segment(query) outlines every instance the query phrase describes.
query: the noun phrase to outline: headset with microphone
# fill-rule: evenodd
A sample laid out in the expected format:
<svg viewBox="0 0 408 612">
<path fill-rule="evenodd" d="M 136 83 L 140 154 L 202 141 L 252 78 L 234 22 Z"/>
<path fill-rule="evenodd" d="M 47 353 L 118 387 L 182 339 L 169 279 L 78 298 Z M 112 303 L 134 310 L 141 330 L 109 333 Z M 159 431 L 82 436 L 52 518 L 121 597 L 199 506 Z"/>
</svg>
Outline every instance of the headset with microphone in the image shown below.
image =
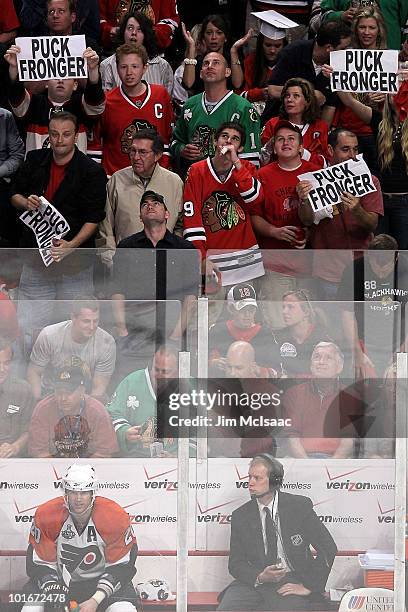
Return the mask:
<svg viewBox="0 0 408 612">
<path fill-rule="evenodd" d="M 284 474 L 284 469 L 282 464 L 275 458 L 271 455 L 267 453 L 262 453 L 253 457 L 253 461 L 258 459 L 262 459 L 267 462 L 270 467 L 269 480 L 269 491 L 274 491 L 278 489 L 282 486 Z M 256 494 L 251 495 L 252 498 L 257 498 L 262 497 L 266 493 L 260 494 L 262 495 Z"/>
</svg>

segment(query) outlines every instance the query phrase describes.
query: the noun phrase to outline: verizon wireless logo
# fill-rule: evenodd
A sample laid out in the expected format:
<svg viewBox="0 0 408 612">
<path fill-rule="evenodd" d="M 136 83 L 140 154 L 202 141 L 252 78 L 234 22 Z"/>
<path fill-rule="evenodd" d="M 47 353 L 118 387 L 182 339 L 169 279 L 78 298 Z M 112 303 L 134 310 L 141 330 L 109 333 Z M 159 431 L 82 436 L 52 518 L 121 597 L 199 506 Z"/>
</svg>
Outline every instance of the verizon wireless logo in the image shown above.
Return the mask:
<svg viewBox="0 0 408 612">
<path fill-rule="evenodd" d="M 175 472 L 176 468 L 171 469 L 166 471 L 155 474 L 149 474 L 145 466 L 144 471 L 147 479 L 144 483 L 145 489 L 162 489 L 171 492 L 177 491 L 177 481 L 167 479 L 166 477 L 164 480 L 156 480 L 159 478 L 168 474 Z"/>
<path fill-rule="evenodd" d="M 377 503 L 379 511 L 379 515 L 377 517 L 379 523 L 381 524 L 386 523 L 384 524 L 395 523 L 395 516 L 390 516 L 389 513 L 394 513 L 395 511 L 395 507 L 388 509 L 383 509 L 381 505 L 379 500 L 377 498 Z"/>
<path fill-rule="evenodd" d="M 364 480 L 358 480 L 354 478 L 350 478 L 344 479 L 344 477 L 352 475 L 366 468 L 359 468 L 343 473 L 335 475 L 331 474 L 327 466 L 325 467 L 328 478 L 326 485 L 327 489 L 332 490 L 346 490 L 349 492 L 358 492 L 368 490 L 394 490 L 395 485 L 391 483 L 363 481 Z M 338 480 L 342 478 L 344 480 Z"/>
<path fill-rule="evenodd" d="M 204 509 L 201 506 L 199 502 L 197 502 L 197 505 L 199 513 L 197 516 L 198 523 L 208 523 L 227 524 L 231 524 L 231 513 L 223 513 L 219 511 L 215 513 L 213 511 L 219 509 L 240 500 L 234 499 L 215 506 Z"/>
</svg>

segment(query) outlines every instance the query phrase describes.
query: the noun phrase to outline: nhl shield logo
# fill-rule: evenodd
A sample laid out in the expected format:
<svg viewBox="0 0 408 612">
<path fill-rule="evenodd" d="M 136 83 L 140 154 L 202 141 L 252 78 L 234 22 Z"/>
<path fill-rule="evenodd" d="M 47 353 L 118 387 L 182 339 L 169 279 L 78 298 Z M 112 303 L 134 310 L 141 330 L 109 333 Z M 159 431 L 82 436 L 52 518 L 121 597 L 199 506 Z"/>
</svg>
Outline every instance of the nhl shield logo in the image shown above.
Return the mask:
<svg viewBox="0 0 408 612">
<path fill-rule="evenodd" d="M 302 544 L 303 540 L 302 536 L 300 534 L 296 534 L 291 536 L 291 540 L 293 545 L 295 546 L 299 546 Z"/>
<path fill-rule="evenodd" d="M 75 537 L 75 534 L 73 530 L 72 531 L 72 526 L 69 524 L 68 524 L 65 530 L 61 532 L 62 536 L 66 539 L 71 539 Z"/>
</svg>

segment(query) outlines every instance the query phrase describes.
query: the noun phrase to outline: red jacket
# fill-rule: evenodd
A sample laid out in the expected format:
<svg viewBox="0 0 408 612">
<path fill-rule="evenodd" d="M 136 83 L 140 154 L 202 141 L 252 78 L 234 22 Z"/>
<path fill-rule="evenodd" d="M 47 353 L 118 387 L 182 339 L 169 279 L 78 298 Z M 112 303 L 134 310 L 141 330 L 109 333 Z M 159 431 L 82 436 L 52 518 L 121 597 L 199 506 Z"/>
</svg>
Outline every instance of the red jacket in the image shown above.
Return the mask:
<svg viewBox="0 0 408 612">
<path fill-rule="evenodd" d="M 255 83 L 254 80 L 255 58 L 255 52 L 251 52 L 244 60 L 244 77 L 245 79 L 244 90 L 241 94 L 250 102 L 260 101 L 264 101 L 263 89 L 266 87 L 272 74 L 272 68 L 267 68 L 264 73 L 262 82 Z"/>
</svg>

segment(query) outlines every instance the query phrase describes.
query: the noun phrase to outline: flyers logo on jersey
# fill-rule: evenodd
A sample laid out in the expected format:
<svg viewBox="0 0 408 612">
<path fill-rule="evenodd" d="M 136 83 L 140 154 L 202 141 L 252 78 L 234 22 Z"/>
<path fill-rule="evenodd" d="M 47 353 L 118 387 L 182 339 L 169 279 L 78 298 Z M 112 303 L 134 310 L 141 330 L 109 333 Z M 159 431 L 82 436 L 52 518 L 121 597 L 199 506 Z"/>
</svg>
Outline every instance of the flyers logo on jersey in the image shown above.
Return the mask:
<svg viewBox="0 0 408 612">
<path fill-rule="evenodd" d="M 66 566 L 71 575 L 77 568 L 82 571 L 90 570 L 97 565 L 101 561 L 102 555 L 98 547 L 93 545 L 86 547 L 80 548 L 69 544 L 63 543 L 61 547 L 60 562 Z"/>
</svg>

